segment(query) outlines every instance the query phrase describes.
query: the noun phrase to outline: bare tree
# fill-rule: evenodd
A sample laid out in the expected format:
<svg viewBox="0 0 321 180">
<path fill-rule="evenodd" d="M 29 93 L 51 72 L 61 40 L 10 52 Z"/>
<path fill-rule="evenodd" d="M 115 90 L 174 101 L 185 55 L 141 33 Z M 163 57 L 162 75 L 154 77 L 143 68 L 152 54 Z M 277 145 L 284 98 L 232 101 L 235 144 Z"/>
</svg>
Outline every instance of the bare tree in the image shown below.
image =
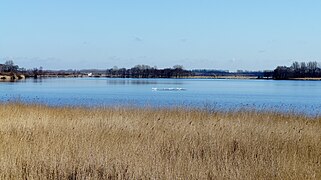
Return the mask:
<svg viewBox="0 0 321 180">
<path fill-rule="evenodd" d="M 14 60 L 9 60 L 5 62 L 4 67 L 5 68 L 3 68 L 5 72 L 17 72 L 17 71 L 19 67 L 20 66 L 15 65 L 13 61 Z"/>
<path fill-rule="evenodd" d="M 307 67 L 309 75 L 309 76 L 314 77 L 317 69 L 318 67 L 318 66 L 317 62 L 313 61 L 307 63 Z"/>
<path fill-rule="evenodd" d="M 174 72 L 174 76 L 177 78 L 182 76 L 183 72 L 183 66 L 181 65 L 175 65 L 174 67 L 173 65 Z"/>
<path fill-rule="evenodd" d="M 299 62 L 295 61 L 295 63 L 294 61 L 291 67 L 293 69 L 295 77 L 296 76 L 300 76 L 300 69 L 301 67 Z"/>
</svg>

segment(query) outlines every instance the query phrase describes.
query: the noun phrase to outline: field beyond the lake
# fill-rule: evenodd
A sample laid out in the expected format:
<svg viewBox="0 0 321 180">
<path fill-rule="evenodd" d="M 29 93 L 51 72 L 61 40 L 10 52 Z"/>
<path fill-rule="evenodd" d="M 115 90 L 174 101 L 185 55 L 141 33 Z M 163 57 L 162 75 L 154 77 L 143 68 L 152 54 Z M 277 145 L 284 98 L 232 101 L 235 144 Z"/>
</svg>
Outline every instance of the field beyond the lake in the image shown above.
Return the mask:
<svg viewBox="0 0 321 180">
<path fill-rule="evenodd" d="M 0 105 L 0 179 L 321 179 L 321 118 L 270 112 L 242 111 L 232 112 L 211 112 L 203 110 L 178 108 L 171 109 L 131 108 L 121 107 L 109 108 L 51 107 L 13 103 Z"/>
</svg>

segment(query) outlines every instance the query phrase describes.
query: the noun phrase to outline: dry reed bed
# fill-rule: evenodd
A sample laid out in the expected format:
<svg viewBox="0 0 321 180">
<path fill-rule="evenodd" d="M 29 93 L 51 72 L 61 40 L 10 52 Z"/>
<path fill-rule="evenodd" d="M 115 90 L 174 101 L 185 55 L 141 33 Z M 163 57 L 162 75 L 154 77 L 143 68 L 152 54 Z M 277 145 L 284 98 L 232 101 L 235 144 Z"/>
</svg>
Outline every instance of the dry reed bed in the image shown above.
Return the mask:
<svg viewBox="0 0 321 180">
<path fill-rule="evenodd" d="M 10 104 L 2 104 L 0 108 L 0 179 L 321 179 L 321 119 L 269 112 L 263 113 L 242 111 L 233 113 L 211 113 L 199 110 L 175 109 L 157 109 L 105 108 L 95 109 L 71 108 L 57 108 L 34 105 Z"/>
</svg>

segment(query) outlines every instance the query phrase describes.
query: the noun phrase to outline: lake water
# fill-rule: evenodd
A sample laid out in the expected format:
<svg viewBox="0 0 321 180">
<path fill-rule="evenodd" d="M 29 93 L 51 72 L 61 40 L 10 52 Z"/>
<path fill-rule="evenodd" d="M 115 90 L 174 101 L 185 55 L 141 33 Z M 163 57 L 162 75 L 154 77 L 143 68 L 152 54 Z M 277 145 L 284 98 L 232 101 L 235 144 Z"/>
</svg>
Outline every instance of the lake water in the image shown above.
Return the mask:
<svg viewBox="0 0 321 180">
<path fill-rule="evenodd" d="M 47 79 L 29 79 L 15 83 L 5 82 L 0 82 L 0 97 L 2 102 L 13 101 L 21 101 L 29 103 L 40 103 L 57 106 L 73 105 L 80 106 L 118 106 L 122 105 L 131 106 L 169 107 L 178 106 L 183 106 L 203 108 L 214 108 L 222 110 L 233 110 L 241 108 L 271 109 L 282 111 L 293 111 L 301 113 L 315 114 L 319 114 L 321 106 L 321 81 L 284 81 L 262 80 L 229 80 L 207 79 L 121 79 L 99 78 L 49 78 Z M 186 91 L 153 91 L 153 88 L 184 88 Z"/>
</svg>

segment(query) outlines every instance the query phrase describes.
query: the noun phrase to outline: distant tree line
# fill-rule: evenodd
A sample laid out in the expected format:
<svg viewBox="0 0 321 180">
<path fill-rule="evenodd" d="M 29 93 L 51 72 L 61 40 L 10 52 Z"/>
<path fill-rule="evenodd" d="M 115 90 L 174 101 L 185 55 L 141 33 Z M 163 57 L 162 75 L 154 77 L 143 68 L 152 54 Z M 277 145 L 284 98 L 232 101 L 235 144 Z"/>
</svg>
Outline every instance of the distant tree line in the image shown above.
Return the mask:
<svg viewBox="0 0 321 180">
<path fill-rule="evenodd" d="M 319 64 L 315 61 L 310 61 L 312 62 L 293 62 L 291 66 L 290 67 L 284 66 L 278 66 L 273 72 L 273 78 L 276 79 L 282 80 L 282 79 L 301 78 L 316 78 L 316 77 L 320 78 L 321 76 L 321 69 Z"/>
<path fill-rule="evenodd" d="M 157 69 L 156 67 L 152 67 L 147 65 L 137 65 L 129 69 L 114 67 L 106 70 L 106 76 L 109 77 L 132 78 L 178 78 L 194 76 L 206 76 L 210 77 L 223 76 L 250 76 L 260 78 L 268 78 L 264 76 L 266 75 L 272 78 L 273 73 L 266 74 L 265 72 L 259 71 L 247 71 L 239 70 L 236 72 L 230 72 L 227 70 L 218 70 L 204 69 L 188 70 L 184 69 L 182 65 L 176 65 L 171 68 Z M 273 71 L 268 71 L 271 72 Z"/>
<path fill-rule="evenodd" d="M 129 69 L 114 67 L 110 69 L 107 69 L 105 73 L 107 77 L 111 77 L 130 78 L 176 78 L 187 77 L 192 75 L 192 72 L 184 69 L 182 65 L 176 65 L 171 68 L 157 69 L 156 67 L 152 67 L 147 65 L 137 65 Z"/>
<path fill-rule="evenodd" d="M 204 69 L 194 69 L 196 70 L 191 70 L 191 72 L 192 72 L 194 76 L 219 76 L 230 75 L 230 72 L 227 70 L 220 70 Z"/>
<path fill-rule="evenodd" d="M 18 65 L 15 65 L 13 61 L 11 60 L 6 61 L 5 63 L 0 65 L 0 72 L 4 73 L 8 73 L 17 72 L 20 70 Z"/>
<path fill-rule="evenodd" d="M 166 68 L 160 69 L 147 65 L 137 65 L 131 68 L 119 68 L 116 66 L 107 70 L 97 69 L 71 70 L 73 69 L 65 70 L 43 70 L 42 67 L 30 69 L 20 68 L 17 64 L 16 66 L 12 60 L 7 60 L 4 64 L 0 64 L 0 74 L 14 75 L 18 75 L 20 74 L 26 77 L 32 77 L 36 78 L 41 77 L 63 77 L 67 76 L 74 77 L 81 77 L 86 76 L 90 74 L 94 77 L 102 77 L 125 78 L 187 78 L 192 76 L 197 77 L 204 77 L 233 76 L 248 76 L 260 78 L 270 78 L 274 75 L 274 71 L 249 71 L 239 70 L 236 72 L 230 72 L 226 70 L 201 69 L 187 70 L 181 65 L 176 65 L 171 68 Z"/>
<path fill-rule="evenodd" d="M 0 72 L 1 74 L 10 75 L 14 75 L 12 74 L 18 75 L 22 74 L 28 77 L 35 77 L 35 78 L 43 74 L 43 72 L 42 67 L 38 68 L 28 69 L 22 68 L 17 65 L 12 61 L 14 60 L 6 60 L 4 64 L 0 64 Z"/>
</svg>

